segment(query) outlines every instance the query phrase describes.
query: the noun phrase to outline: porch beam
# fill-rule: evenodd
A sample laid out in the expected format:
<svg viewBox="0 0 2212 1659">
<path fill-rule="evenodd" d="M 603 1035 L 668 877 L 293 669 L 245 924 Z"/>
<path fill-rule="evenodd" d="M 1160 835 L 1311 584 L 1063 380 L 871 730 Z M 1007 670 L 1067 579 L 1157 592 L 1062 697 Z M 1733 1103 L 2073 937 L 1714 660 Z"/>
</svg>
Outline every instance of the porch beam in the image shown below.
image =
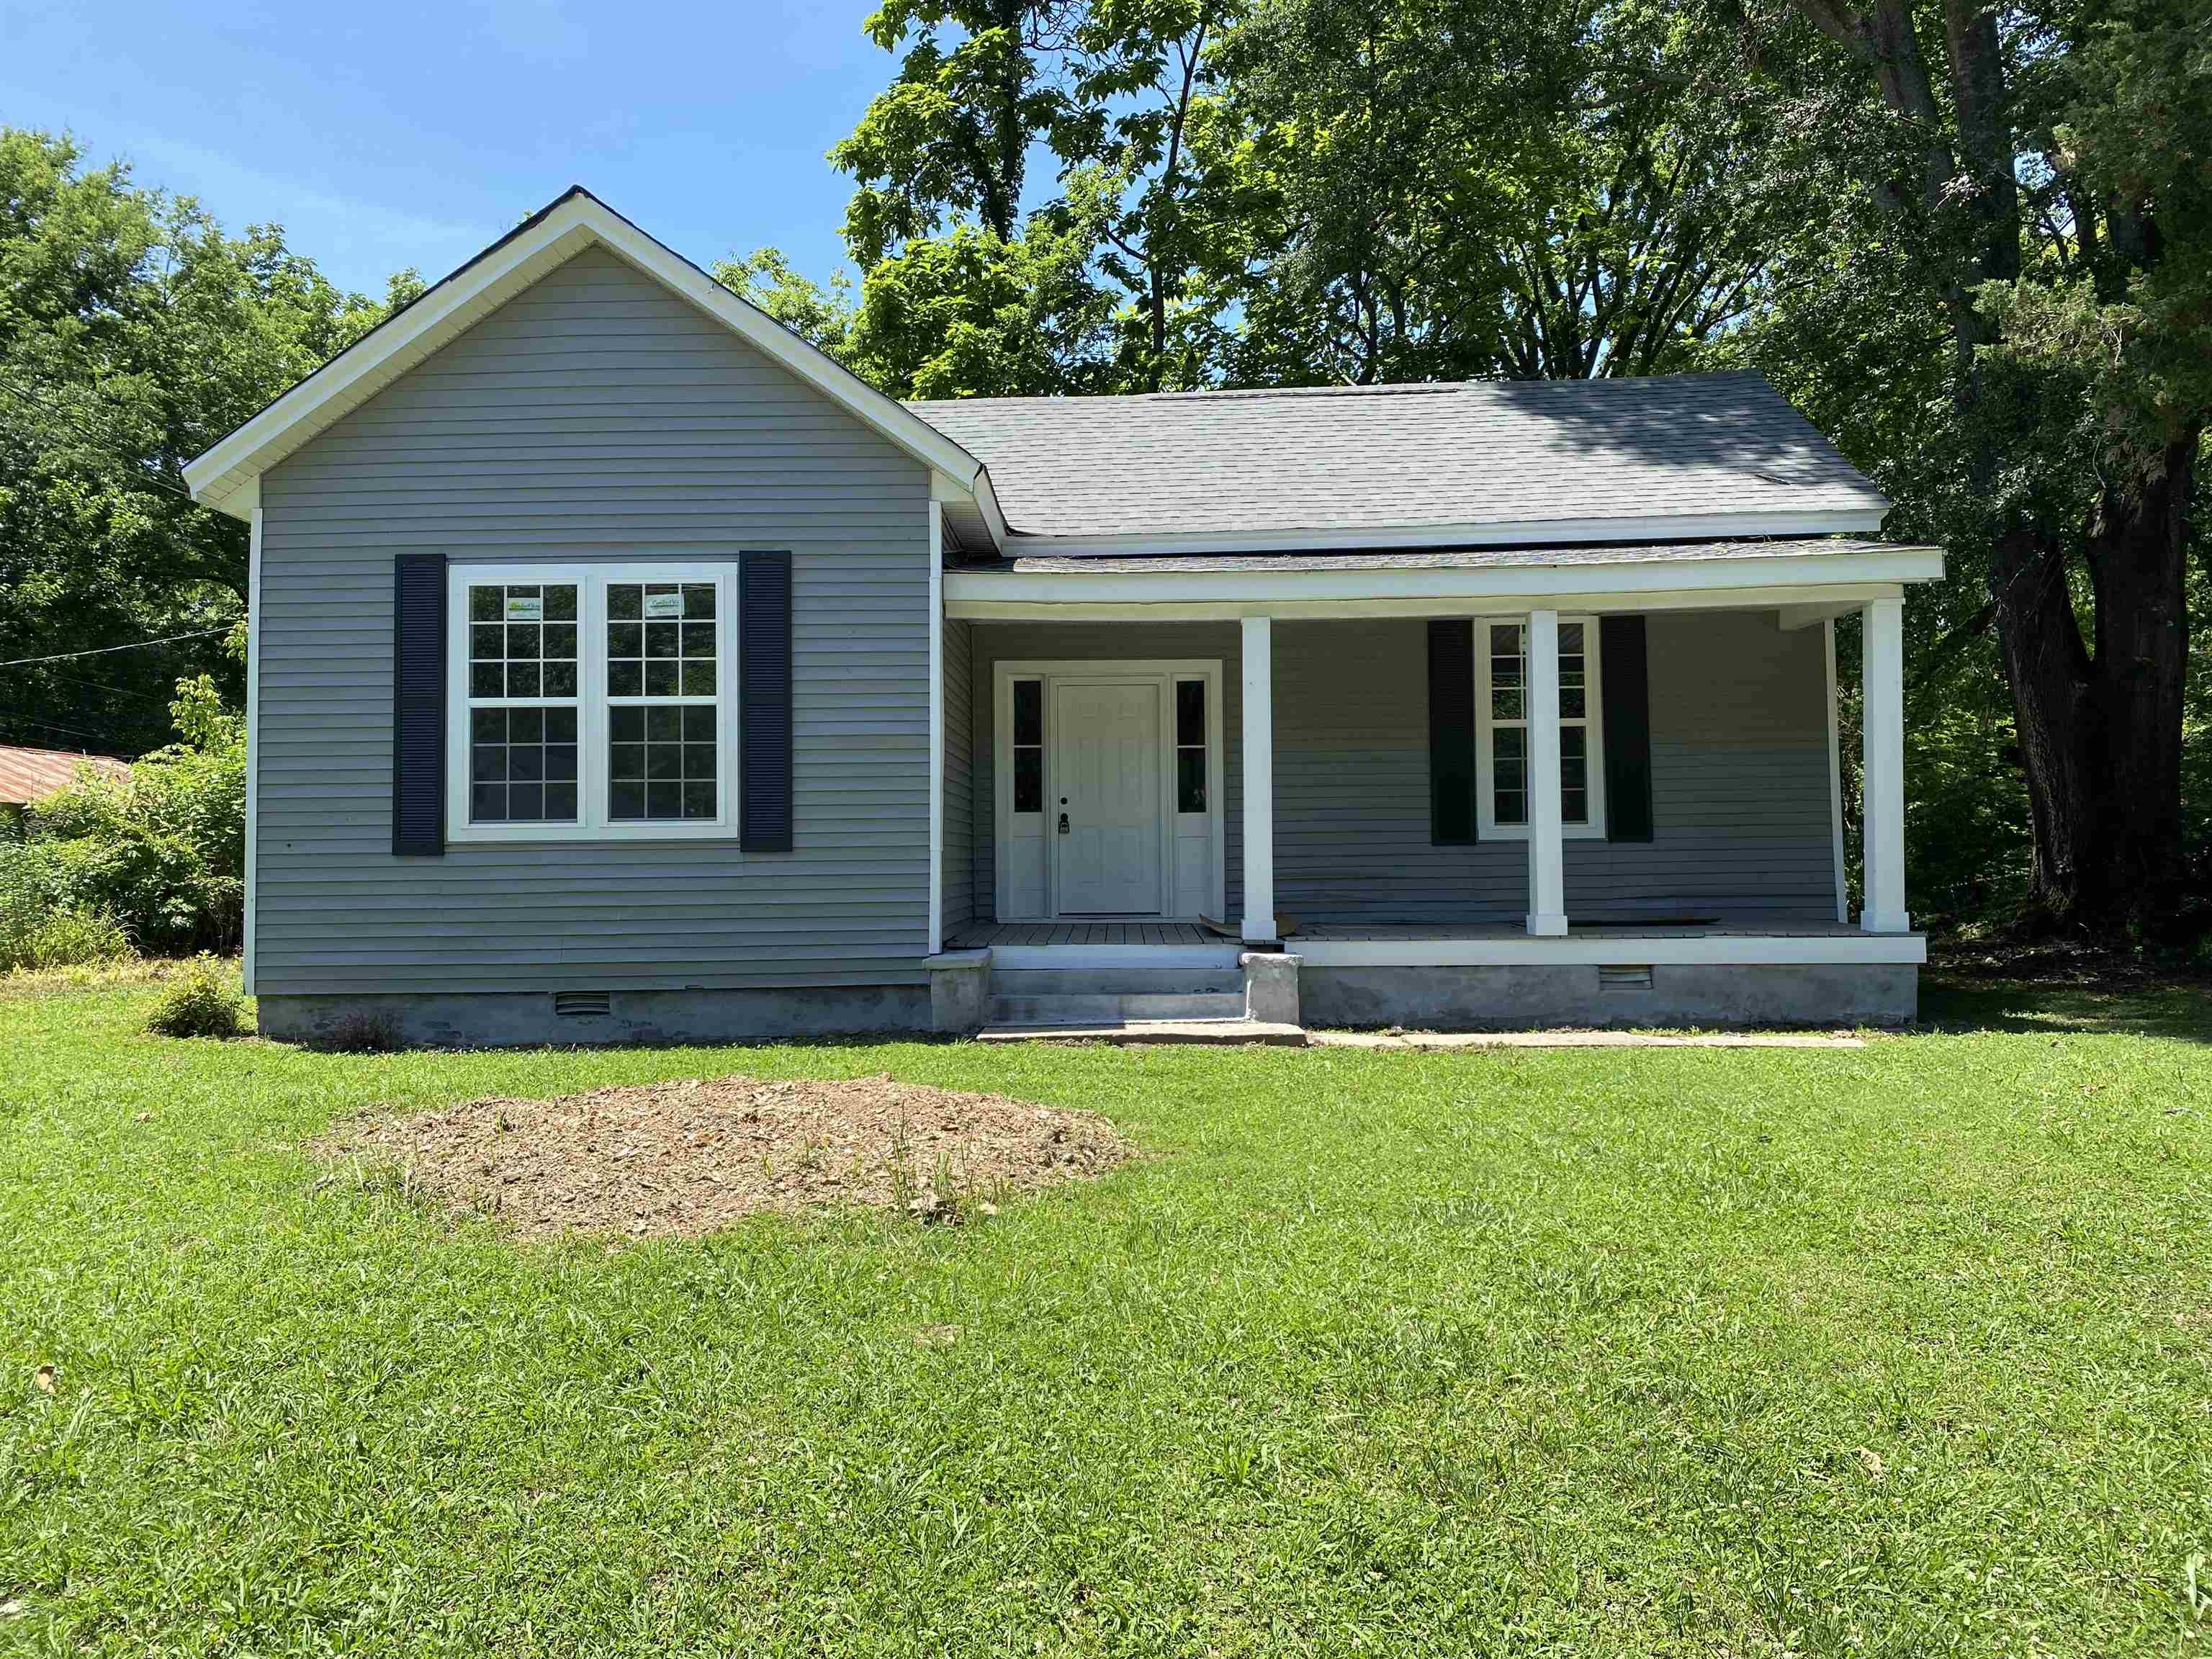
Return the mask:
<svg viewBox="0 0 2212 1659">
<path fill-rule="evenodd" d="M 1644 592 L 1598 588 L 1578 593 L 1552 588 L 1531 594 L 1447 593 L 1432 598 L 1353 593 L 1337 599 L 1287 596 L 1275 599 L 1196 597 L 1179 598 L 1155 588 L 1117 593 L 1085 580 L 1048 592 L 1017 592 L 998 586 L 994 577 L 979 585 L 956 568 L 946 573 L 946 615 L 953 619 L 988 621 L 1174 623 L 1196 621 L 1233 622 L 1259 613 L 1283 621 L 1500 617 L 1519 617 L 1538 605 L 1556 610 L 1647 613 L 1725 610 L 1778 611 L 1779 602 L 1826 605 L 1840 615 L 1854 612 L 1875 596 L 1901 594 L 1902 585 L 1891 582 L 1792 586 L 1705 588 Z"/>
<path fill-rule="evenodd" d="M 1864 855 L 1864 892 L 1860 926 L 1868 933 L 1904 933 L 1911 929 L 1904 892 L 1903 637 L 1901 599 L 1883 598 L 1870 602 L 1863 609 L 1863 838 Z"/>
<path fill-rule="evenodd" d="M 1564 842 L 1561 794 L 1560 713 L 1559 676 L 1559 612 L 1539 609 L 1530 613 L 1528 627 L 1528 792 L 1529 896 L 1526 932 L 1538 937 L 1564 937 L 1569 931 L 1564 898 Z"/>
<path fill-rule="evenodd" d="M 1273 843 L 1272 624 L 1267 616 L 1246 616 L 1241 621 L 1243 908 L 1241 932 L 1247 943 L 1272 942 L 1279 938 L 1274 910 Z"/>
<path fill-rule="evenodd" d="M 1421 564 L 1383 568 L 1337 565 L 1246 564 L 1232 569 L 1129 568 L 1130 560 L 1099 560 L 1097 568 L 1008 568 L 956 569 L 947 574 L 948 595 L 956 605 L 975 601 L 1162 605 L 1216 603 L 1243 605 L 1244 613 L 1284 614 L 1282 606 L 1304 602 L 1383 601 L 1517 601 L 1517 609 L 1558 601 L 1557 608 L 1602 595 L 1610 602 L 1673 594 L 1705 604 L 1747 603 L 1768 608 L 1832 597 L 1863 603 L 1867 586 L 1940 580 L 1944 562 L 1938 548 L 1895 547 L 1870 552 L 1759 556 L 1735 558 L 1627 558 L 1605 562 L 1480 565 Z"/>
</svg>

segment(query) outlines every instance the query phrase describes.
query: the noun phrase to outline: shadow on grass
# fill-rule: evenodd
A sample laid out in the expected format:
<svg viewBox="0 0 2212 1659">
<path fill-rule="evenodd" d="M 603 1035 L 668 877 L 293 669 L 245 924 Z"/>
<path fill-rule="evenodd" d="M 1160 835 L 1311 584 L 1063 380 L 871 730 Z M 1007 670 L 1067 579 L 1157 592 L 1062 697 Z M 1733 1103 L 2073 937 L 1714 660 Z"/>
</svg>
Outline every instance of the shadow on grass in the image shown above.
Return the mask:
<svg viewBox="0 0 2212 1659">
<path fill-rule="evenodd" d="M 2196 977 L 2161 977 L 2140 974 L 2032 976 L 1971 971 L 1953 964 L 1931 963 L 1921 981 L 1919 1024 L 1923 1027 L 1954 1031 L 1984 1030 L 2023 1033 L 2106 1033 L 2139 1035 L 2212 1043 L 2212 986 Z"/>
</svg>

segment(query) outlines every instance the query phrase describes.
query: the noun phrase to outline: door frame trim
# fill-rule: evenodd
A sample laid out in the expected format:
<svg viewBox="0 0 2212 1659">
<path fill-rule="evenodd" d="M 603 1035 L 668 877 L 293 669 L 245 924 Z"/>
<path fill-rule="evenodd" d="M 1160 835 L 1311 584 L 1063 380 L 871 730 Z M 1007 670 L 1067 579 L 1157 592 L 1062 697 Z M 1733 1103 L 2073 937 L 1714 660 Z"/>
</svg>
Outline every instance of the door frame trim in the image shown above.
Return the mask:
<svg viewBox="0 0 2212 1659">
<path fill-rule="evenodd" d="M 997 920 L 1058 921 L 1057 836 L 1044 833 L 1046 916 L 1009 918 L 1004 915 L 1014 834 L 1012 803 L 1012 685 L 1017 679 L 1042 680 L 1044 793 L 1048 804 L 1054 794 L 1053 690 L 1054 681 L 1153 681 L 1161 687 L 1159 746 L 1164 908 L 1136 918 L 1085 917 L 1085 921 L 1199 919 L 1174 910 L 1176 754 L 1172 685 L 1178 679 L 1199 679 L 1206 685 L 1207 818 L 1211 850 L 1211 905 L 1217 915 L 1224 904 L 1226 869 L 1223 685 L 1223 659 L 1001 659 L 994 665 L 993 793 L 994 821 L 993 915 Z"/>
</svg>

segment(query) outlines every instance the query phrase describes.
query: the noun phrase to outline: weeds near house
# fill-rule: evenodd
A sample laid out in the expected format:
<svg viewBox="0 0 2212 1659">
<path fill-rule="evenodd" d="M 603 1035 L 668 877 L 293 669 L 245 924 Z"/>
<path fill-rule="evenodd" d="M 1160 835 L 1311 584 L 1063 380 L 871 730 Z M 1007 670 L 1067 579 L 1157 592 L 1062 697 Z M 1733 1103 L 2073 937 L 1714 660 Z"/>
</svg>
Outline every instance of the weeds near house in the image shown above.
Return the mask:
<svg viewBox="0 0 2212 1659">
<path fill-rule="evenodd" d="M 354 1011 L 338 1018 L 318 1038 L 314 1046 L 337 1053 L 362 1054 L 392 1053 L 401 1048 L 399 1027 L 395 1015 L 385 1011 Z"/>
<path fill-rule="evenodd" d="M 154 1034 L 173 1037 L 234 1037 L 243 1032 L 245 1000 L 232 981 L 230 965 L 204 954 L 185 966 L 169 981 L 146 1020 L 146 1029 Z"/>
<path fill-rule="evenodd" d="M 126 930 L 112 917 L 100 911 L 71 908 L 36 913 L 19 933 L 9 927 L 6 939 L 0 939 L 0 970 L 50 971 L 60 969 L 89 967 L 128 961 L 136 955 Z"/>
</svg>

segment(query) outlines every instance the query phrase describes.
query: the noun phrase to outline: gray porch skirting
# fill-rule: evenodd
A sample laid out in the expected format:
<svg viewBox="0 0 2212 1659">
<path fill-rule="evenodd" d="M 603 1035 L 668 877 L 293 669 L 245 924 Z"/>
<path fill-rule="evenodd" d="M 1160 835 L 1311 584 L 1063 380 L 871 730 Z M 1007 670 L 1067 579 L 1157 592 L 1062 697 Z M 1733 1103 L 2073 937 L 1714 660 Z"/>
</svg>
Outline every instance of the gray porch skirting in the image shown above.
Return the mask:
<svg viewBox="0 0 2212 1659">
<path fill-rule="evenodd" d="M 1305 1024 L 1318 1028 L 1404 1027 L 1476 1030 L 1551 1027 L 1840 1026 L 1903 1024 L 1916 1018 L 1919 969 L 1902 964 L 1661 964 L 1650 968 L 1648 984 L 1589 965 L 1302 967 L 1298 988 Z"/>
</svg>

